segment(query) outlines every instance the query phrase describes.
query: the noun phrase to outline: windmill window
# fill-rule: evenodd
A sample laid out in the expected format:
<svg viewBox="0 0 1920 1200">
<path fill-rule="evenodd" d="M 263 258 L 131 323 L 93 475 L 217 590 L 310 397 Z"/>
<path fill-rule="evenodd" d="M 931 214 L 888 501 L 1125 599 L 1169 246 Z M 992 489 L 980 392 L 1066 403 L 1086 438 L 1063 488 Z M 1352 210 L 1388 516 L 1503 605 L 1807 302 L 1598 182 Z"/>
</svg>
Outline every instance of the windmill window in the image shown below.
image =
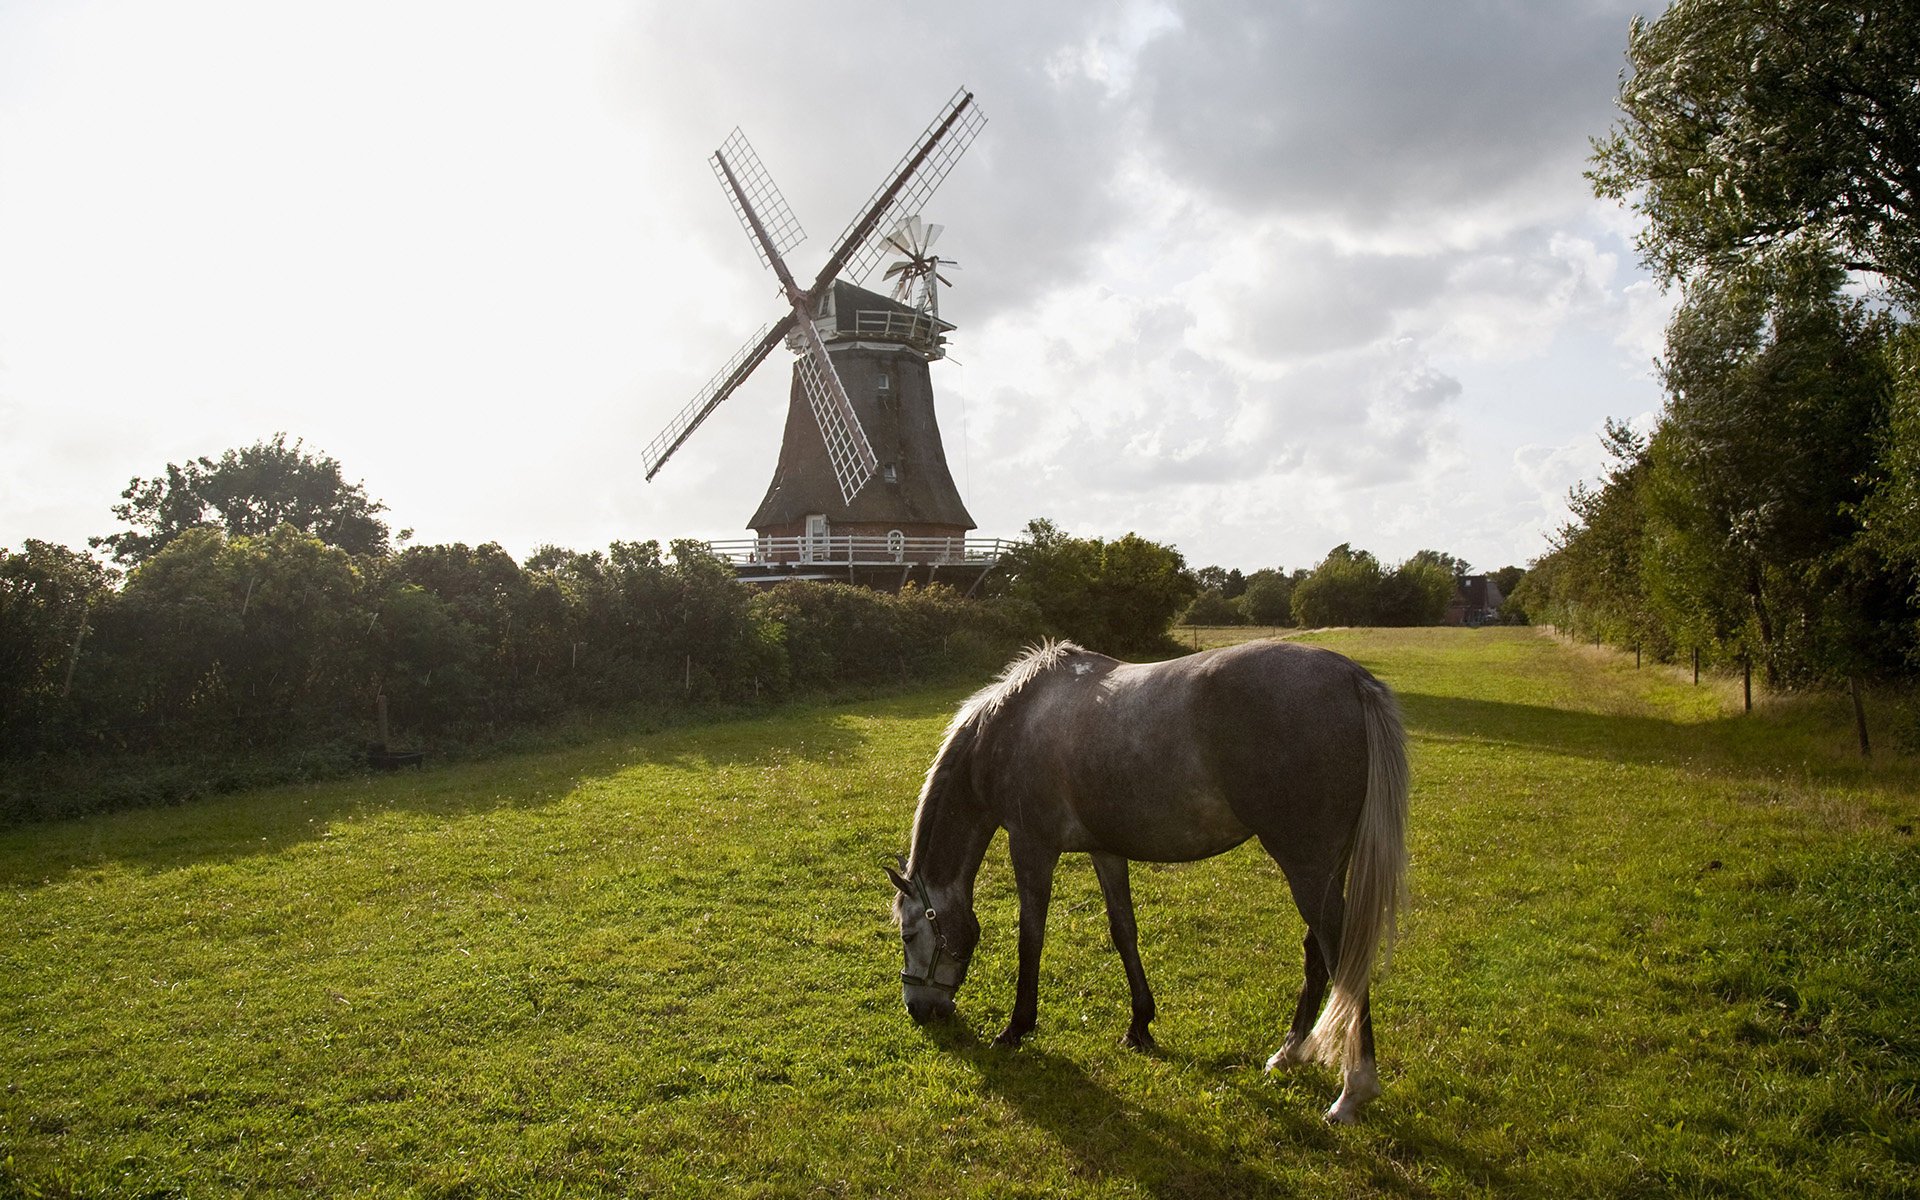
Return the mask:
<svg viewBox="0 0 1920 1200">
<path fill-rule="evenodd" d="M 879 373 L 877 383 L 877 390 L 881 392 L 888 392 L 891 388 L 891 378 L 889 372 L 883 371 Z"/>
<path fill-rule="evenodd" d="M 894 483 L 898 482 L 896 464 L 890 462 L 885 464 L 883 468 L 883 478 L 886 483 Z"/>
</svg>

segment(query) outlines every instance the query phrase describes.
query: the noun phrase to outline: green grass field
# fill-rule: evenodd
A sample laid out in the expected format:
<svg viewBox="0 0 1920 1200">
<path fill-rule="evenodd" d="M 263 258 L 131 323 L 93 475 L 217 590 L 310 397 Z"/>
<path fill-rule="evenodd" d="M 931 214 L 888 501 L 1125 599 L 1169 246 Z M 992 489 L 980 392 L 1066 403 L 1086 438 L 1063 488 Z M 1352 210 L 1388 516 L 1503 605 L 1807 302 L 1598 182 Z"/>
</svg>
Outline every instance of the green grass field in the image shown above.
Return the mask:
<svg viewBox="0 0 1920 1200">
<path fill-rule="evenodd" d="M 0 835 L 0 1196 L 304 1195 L 1533 1196 L 1920 1196 L 1920 771 L 1911 760 L 1858 761 L 1843 701 L 1775 702 L 1746 717 L 1728 691 L 1522 630 L 1406 630 L 1322 634 L 1399 690 L 1414 738 L 1413 902 L 1391 970 L 1374 991 L 1385 1092 L 1355 1129 L 1330 1129 L 1319 1116 L 1339 1088 L 1330 1070 L 1263 1077 L 1299 987 L 1299 926 L 1275 867 L 1253 846 L 1201 864 L 1135 870 L 1143 954 L 1161 1005 L 1156 1056 L 1123 1050 L 1127 993 L 1088 863 L 1069 858 L 1058 882 L 1036 1034 L 1014 1053 L 988 1046 L 1012 1002 L 1014 900 L 1002 845 L 981 875 L 984 940 L 952 1028 L 920 1030 L 902 1012 L 883 860 L 904 846 L 917 784 L 960 690 L 610 740 L 563 751 L 16 830 Z"/>
</svg>

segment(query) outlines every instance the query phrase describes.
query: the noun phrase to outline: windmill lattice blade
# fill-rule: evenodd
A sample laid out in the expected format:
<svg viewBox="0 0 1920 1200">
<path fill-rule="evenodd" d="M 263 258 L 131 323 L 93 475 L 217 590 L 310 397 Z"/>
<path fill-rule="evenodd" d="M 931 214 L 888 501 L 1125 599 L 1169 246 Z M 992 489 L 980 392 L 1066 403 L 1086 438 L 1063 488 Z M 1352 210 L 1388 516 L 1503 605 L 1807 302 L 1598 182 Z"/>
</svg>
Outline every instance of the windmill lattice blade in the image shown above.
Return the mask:
<svg viewBox="0 0 1920 1200">
<path fill-rule="evenodd" d="M 773 252 L 782 256 L 805 239 L 806 234 L 741 130 L 737 127 L 709 160 L 740 222 L 747 231 L 766 267 L 776 269 L 765 247 L 754 233 L 747 209 L 756 216 L 773 244 Z M 736 193 L 721 165 L 723 158 L 730 167 L 744 195 Z"/>
<path fill-rule="evenodd" d="M 719 404 L 741 384 L 774 347 L 784 339 L 796 319 L 790 315 L 776 323 L 765 327 L 740 349 L 641 453 L 646 478 L 649 482 L 666 461 Z"/>
<path fill-rule="evenodd" d="M 815 286 L 816 290 L 839 274 L 855 284 L 861 283 L 886 250 L 886 239 L 905 216 L 918 212 L 987 121 L 971 93 L 961 87 L 889 175 L 887 181 L 848 226 L 836 244 L 836 250 Z"/>
<path fill-rule="evenodd" d="M 797 361 L 803 387 L 820 428 L 834 473 L 845 503 L 849 504 L 877 470 L 877 459 L 813 322 L 799 321 L 798 330 L 806 348 Z"/>
</svg>

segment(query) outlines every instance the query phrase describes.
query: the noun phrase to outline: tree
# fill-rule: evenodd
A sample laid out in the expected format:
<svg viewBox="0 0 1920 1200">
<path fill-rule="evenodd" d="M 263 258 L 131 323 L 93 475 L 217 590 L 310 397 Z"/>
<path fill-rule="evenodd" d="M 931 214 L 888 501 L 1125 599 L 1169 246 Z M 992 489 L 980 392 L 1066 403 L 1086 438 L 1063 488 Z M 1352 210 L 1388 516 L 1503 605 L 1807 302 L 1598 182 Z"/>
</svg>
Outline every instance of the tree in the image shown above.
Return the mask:
<svg viewBox="0 0 1920 1200">
<path fill-rule="evenodd" d="M 353 555 L 384 554 L 388 547 L 389 528 L 379 517 L 385 505 L 369 499 L 362 484 L 346 484 L 339 462 L 323 454 L 305 452 L 299 439 L 288 446 L 284 432 L 240 450 L 227 450 L 217 459 L 202 456 L 183 465 L 168 463 L 163 475 L 132 479 L 112 513 L 132 528 L 88 540 L 92 546 L 109 548 L 116 561 L 134 565 L 152 558 L 188 528 L 216 528 L 231 537 L 262 537 L 283 523 Z"/>
<path fill-rule="evenodd" d="M 1305 572 L 1297 572 L 1292 575 L 1273 569 L 1263 569 L 1255 572 L 1248 577 L 1246 590 L 1242 599 L 1247 619 L 1255 625 L 1284 626 L 1292 623 L 1292 596 L 1297 582 L 1305 576 Z"/>
<path fill-rule="evenodd" d="M 1445 552 L 1427 549 L 1423 549 L 1415 553 L 1404 566 L 1419 564 L 1434 566 L 1445 572 L 1449 577 L 1457 579 L 1472 574 L 1472 568 L 1467 561 Z"/>
<path fill-rule="evenodd" d="M 1225 626 L 1243 624 L 1246 619 L 1242 609 L 1226 598 L 1220 590 L 1202 591 L 1187 607 L 1180 617 L 1180 623 L 1189 626 Z"/>
<path fill-rule="evenodd" d="M 1920 598 L 1920 329 L 1908 324 L 1894 333 L 1884 349 L 1890 376 L 1890 405 L 1878 455 L 1879 463 L 1862 513 L 1865 534 L 1877 551 L 1902 573 L 1909 593 Z"/>
<path fill-rule="evenodd" d="M 1874 656 L 1886 603 L 1878 569 L 1861 559 L 1859 515 L 1884 421 L 1889 389 L 1880 319 L 1843 294 L 1844 271 L 1831 256 L 1808 251 L 1777 257 L 1771 270 L 1695 279 L 1669 328 L 1661 373 L 1670 397 L 1667 415 L 1650 448 L 1646 577 L 1649 597 L 1673 628 L 1704 617 L 1710 637 L 1764 666 L 1770 684 L 1790 678 L 1857 675 Z"/>
<path fill-rule="evenodd" d="M 1530 620 L 1546 620 L 1577 635 L 1604 638 L 1618 645 L 1644 645 L 1663 657 L 1669 647 L 1665 628 L 1647 606 L 1642 558 L 1646 541 L 1645 489 L 1649 469 L 1647 439 L 1627 423 L 1608 418 L 1601 441 L 1612 463 L 1598 488 L 1578 483 L 1568 493 L 1573 520 L 1556 533 L 1553 552 L 1535 568 L 1551 564 L 1539 579 L 1518 590 L 1520 607 Z"/>
<path fill-rule="evenodd" d="M 1028 523 L 1026 544 L 1006 557 L 993 585 L 995 592 L 1033 603 L 1050 629 L 1093 649 L 1116 654 L 1152 652 L 1162 647 L 1173 619 L 1199 590 L 1178 551 L 1130 533 L 1113 541 L 1073 537 L 1043 518 Z"/>
<path fill-rule="evenodd" d="M 1633 73 L 1622 78 L 1617 100 L 1625 118 L 1595 145 L 1590 179 L 1597 195 L 1627 202 L 1648 219 L 1639 241 L 1645 263 L 1671 281 L 1757 259 L 1779 246 L 1804 239 L 1838 246 L 1847 268 L 1877 273 L 1905 303 L 1920 300 L 1920 35 L 1920 12 L 1910 0 L 1680 0 L 1655 22 L 1633 21 L 1627 50 Z"/>
<path fill-rule="evenodd" d="M 1448 556 L 1433 557 L 1436 552 L 1422 551 L 1382 577 L 1374 606 L 1376 624 L 1395 626 L 1419 626 L 1440 624 L 1456 592 L 1457 574 L 1441 561 L 1466 565 Z"/>
<path fill-rule="evenodd" d="M 0 739 L 17 751 L 47 735 L 48 713 L 63 697 L 89 631 L 90 609 L 110 596 L 108 572 L 92 558 L 60 546 L 28 538 L 19 552 L 0 552 Z"/>
<path fill-rule="evenodd" d="M 1367 551 L 1354 551 L 1348 543 L 1333 548 L 1311 574 L 1294 588 L 1292 606 L 1295 623 L 1305 627 L 1362 626 L 1375 624 L 1382 571 L 1376 558 Z"/>
</svg>

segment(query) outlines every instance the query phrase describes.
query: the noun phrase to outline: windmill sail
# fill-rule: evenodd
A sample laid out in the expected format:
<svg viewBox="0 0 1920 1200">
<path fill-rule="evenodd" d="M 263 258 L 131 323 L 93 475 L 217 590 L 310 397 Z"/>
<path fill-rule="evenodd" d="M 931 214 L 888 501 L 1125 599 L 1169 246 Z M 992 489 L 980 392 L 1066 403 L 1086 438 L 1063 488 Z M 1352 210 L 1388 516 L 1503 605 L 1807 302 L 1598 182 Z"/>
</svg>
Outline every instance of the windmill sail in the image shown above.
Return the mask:
<svg viewBox="0 0 1920 1200">
<path fill-rule="evenodd" d="M 740 129 L 736 128 L 709 161 L 743 227 L 747 230 L 765 267 L 778 271 L 775 265 L 787 252 L 805 240 L 806 235 L 781 193 Z M 767 237 L 765 244 L 753 229 L 757 220 Z"/>
<path fill-rule="evenodd" d="M 815 325 L 809 320 L 798 324 L 798 334 L 805 342 L 805 351 L 798 360 L 797 372 L 816 421 L 819 426 L 843 501 L 849 505 L 877 470 L 877 458 Z"/>
<path fill-rule="evenodd" d="M 649 482 L 664 463 L 721 402 L 738 387 L 777 344 L 784 340 L 795 319 L 790 313 L 785 319 L 765 327 L 735 353 L 707 384 L 641 453 L 646 478 Z"/>
<path fill-rule="evenodd" d="M 778 278 L 792 311 L 748 342 L 642 453 L 649 481 L 715 408 L 737 389 L 779 341 L 790 338 L 800 352 L 795 370 L 827 448 L 838 487 L 848 504 L 874 475 L 878 465 L 874 451 L 814 323 L 815 307 L 844 269 L 857 284 L 887 249 L 889 234 L 931 195 L 986 121 L 970 93 L 963 88 L 954 95 L 843 234 L 811 288 L 803 292 L 793 279 L 783 256 L 806 236 L 778 188 L 741 131 L 736 128 L 711 158 L 713 169 L 762 261 Z"/>
<path fill-rule="evenodd" d="M 861 283 L 886 251 L 886 237 L 907 215 L 919 212 L 987 121 L 970 92 L 961 87 L 896 168 L 889 183 L 877 191 L 865 210 L 843 231 L 835 253 L 822 273 L 822 283 L 842 275 L 852 283 Z"/>
</svg>

